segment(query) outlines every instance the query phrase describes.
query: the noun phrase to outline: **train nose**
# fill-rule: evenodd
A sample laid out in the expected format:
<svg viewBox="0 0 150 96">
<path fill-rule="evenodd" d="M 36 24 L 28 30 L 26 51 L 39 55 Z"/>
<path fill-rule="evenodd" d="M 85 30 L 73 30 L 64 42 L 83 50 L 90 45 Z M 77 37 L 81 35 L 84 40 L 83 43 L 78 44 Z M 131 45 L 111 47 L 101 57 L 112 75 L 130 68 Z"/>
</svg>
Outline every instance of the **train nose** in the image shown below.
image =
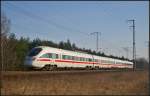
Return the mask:
<svg viewBox="0 0 150 96">
<path fill-rule="evenodd" d="M 33 63 L 32 57 L 27 56 L 25 59 L 24 64 L 24 65 L 28 67 L 32 67 L 32 63 Z"/>
</svg>

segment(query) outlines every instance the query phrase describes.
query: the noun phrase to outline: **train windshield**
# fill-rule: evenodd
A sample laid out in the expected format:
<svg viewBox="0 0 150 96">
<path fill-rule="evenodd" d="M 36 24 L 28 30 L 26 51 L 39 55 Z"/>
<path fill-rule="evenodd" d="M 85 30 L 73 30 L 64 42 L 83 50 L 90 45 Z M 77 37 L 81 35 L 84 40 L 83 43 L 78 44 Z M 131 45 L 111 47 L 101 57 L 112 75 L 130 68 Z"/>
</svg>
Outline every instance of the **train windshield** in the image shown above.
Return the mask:
<svg viewBox="0 0 150 96">
<path fill-rule="evenodd" d="M 42 48 L 34 48 L 29 52 L 28 56 L 35 56 L 41 52 L 42 50 Z"/>
</svg>

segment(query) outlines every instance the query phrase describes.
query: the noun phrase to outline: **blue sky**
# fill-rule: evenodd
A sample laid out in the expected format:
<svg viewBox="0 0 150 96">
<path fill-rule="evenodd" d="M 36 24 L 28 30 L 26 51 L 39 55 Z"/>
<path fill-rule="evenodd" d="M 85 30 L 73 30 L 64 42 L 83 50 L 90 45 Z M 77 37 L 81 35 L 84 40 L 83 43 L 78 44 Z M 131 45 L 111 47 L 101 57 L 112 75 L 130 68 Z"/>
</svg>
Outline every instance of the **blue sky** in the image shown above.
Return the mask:
<svg viewBox="0 0 150 96">
<path fill-rule="evenodd" d="M 96 50 L 96 40 L 95 35 L 90 35 L 91 32 L 101 32 L 100 40 L 99 41 L 99 45 L 102 51 L 108 54 L 114 54 L 112 55 L 122 56 L 122 55 L 126 57 L 126 53 L 122 47 L 129 47 L 130 49 L 128 58 L 132 58 L 132 29 L 128 27 L 131 26 L 132 22 L 127 22 L 128 19 L 135 19 L 136 29 L 136 45 L 137 57 L 143 57 L 148 58 L 148 44 L 145 42 L 149 40 L 149 18 L 148 1 L 91 1 L 69 1 L 71 2 L 65 1 L 20 1 L 22 2 L 16 1 L 4 1 L 1 6 L 2 10 L 7 16 L 11 21 L 11 32 L 16 34 L 17 38 L 24 37 L 28 37 L 31 39 L 38 38 L 46 40 L 50 40 L 56 42 L 65 41 L 68 39 L 79 47 L 89 49 Z"/>
</svg>

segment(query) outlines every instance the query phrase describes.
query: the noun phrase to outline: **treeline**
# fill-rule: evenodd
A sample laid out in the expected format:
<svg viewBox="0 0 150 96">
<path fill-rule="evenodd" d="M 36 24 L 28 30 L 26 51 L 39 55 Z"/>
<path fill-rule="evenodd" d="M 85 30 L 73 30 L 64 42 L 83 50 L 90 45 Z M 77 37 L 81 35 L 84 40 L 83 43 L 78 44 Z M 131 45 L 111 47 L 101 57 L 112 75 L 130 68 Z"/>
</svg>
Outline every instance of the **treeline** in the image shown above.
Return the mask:
<svg viewBox="0 0 150 96">
<path fill-rule="evenodd" d="M 33 40 L 29 40 L 29 38 L 26 38 L 22 37 L 18 39 L 16 38 L 15 34 L 11 33 L 10 32 L 10 22 L 2 13 L 1 20 L 2 18 L 1 23 L 1 53 L 0 53 L 2 58 L 1 59 L 1 68 L 4 68 L 1 70 L 24 70 L 25 68 L 23 64 L 24 62 L 25 57 L 29 51 L 30 50 L 35 47 L 38 46 L 48 46 L 52 47 L 59 48 L 67 50 L 76 51 L 86 52 L 86 53 L 95 55 L 107 57 L 119 59 L 124 60 L 129 60 L 123 57 L 119 57 L 111 55 L 106 55 L 105 53 L 101 52 L 97 52 L 90 49 L 81 48 L 77 47 L 75 43 L 71 43 L 70 40 L 65 41 L 67 42 L 62 41 L 58 43 L 58 44 L 52 41 L 45 40 L 41 40 L 38 38 L 37 38 Z"/>
</svg>

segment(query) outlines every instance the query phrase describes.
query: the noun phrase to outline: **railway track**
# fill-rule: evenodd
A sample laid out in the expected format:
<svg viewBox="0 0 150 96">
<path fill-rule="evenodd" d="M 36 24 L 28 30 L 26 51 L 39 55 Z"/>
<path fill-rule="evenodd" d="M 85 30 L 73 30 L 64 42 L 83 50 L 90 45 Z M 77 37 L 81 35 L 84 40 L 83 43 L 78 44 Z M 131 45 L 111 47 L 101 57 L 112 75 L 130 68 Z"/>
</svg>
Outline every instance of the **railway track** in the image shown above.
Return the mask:
<svg viewBox="0 0 150 96">
<path fill-rule="evenodd" d="M 133 70 L 129 69 L 131 70 L 70 70 L 56 71 L 4 71 L 3 70 L 2 75 L 38 75 L 42 74 L 40 75 L 45 74 L 89 74 L 98 73 L 102 73 L 117 72 L 122 72 L 137 71 L 144 71 L 142 70 Z"/>
</svg>

